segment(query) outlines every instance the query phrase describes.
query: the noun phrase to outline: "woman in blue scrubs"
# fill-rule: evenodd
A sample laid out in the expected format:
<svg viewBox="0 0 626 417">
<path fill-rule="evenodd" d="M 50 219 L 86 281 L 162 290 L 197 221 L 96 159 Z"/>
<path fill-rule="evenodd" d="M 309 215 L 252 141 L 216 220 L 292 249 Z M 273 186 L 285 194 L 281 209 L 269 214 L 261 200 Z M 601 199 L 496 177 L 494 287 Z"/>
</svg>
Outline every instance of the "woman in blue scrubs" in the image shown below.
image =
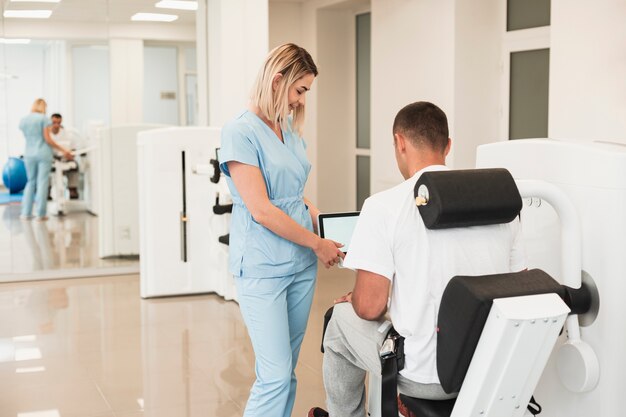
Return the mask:
<svg viewBox="0 0 626 417">
<path fill-rule="evenodd" d="M 300 135 L 305 109 L 305 97 L 318 73 L 316 66 L 308 52 L 295 44 L 285 44 L 271 51 L 259 73 L 248 108 L 223 127 L 220 154 L 221 169 L 227 177 L 234 204 L 231 221 L 229 267 L 235 277 L 240 308 L 256 355 L 256 378 L 244 413 L 244 417 L 290 417 L 294 402 L 296 387 L 295 369 L 313 298 L 318 259 L 328 268 L 343 258 L 339 243 L 318 237 L 315 233 L 318 210 L 302 195 L 311 167 L 306 156 L 306 144 Z"/>
<path fill-rule="evenodd" d="M 47 106 L 45 100 L 37 99 L 32 106 L 31 113 L 21 120 L 19 126 L 24 135 L 26 142 L 24 157 L 27 179 L 22 201 L 21 219 L 26 220 L 32 219 L 33 202 L 36 203 L 35 215 L 37 220 L 42 221 L 47 220 L 47 203 L 49 179 L 53 158 L 52 148 L 56 148 L 69 160 L 73 159 L 72 154 L 66 149 L 58 144 L 51 138 L 49 133 L 50 119 L 45 115 Z"/>
</svg>

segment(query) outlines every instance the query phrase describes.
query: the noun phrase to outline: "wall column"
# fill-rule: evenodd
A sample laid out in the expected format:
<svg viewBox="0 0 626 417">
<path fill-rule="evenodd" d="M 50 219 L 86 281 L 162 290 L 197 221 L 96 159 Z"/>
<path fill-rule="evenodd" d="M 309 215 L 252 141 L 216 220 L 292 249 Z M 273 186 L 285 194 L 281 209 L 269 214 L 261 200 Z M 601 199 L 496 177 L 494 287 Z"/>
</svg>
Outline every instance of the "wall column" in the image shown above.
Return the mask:
<svg viewBox="0 0 626 417">
<path fill-rule="evenodd" d="M 143 41 L 132 39 L 111 39 L 109 43 L 110 59 L 110 76 L 111 98 L 111 125 L 116 126 L 122 124 L 143 123 L 143 80 L 144 76 L 143 63 Z"/>
<path fill-rule="evenodd" d="M 250 91 L 258 70 L 268 52 L 269 34 L 268 0 L 204 0 L 199 2 L 197 25 L 198 65 L 198 77 L 200 125 L 221 126 L 235 116 L 237 112 L 247 106 Z"/>
</svg>

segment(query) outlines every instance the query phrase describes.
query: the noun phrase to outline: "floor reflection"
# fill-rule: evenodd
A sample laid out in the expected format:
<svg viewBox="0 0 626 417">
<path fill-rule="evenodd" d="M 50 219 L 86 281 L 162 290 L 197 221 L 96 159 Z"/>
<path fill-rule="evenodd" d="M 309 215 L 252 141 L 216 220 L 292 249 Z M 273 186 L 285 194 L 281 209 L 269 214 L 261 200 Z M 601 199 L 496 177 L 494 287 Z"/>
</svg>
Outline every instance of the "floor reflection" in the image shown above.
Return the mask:
<svg viewBox="0 0 626 417">
<path fill-rule="evenodd" d="M 33 273 L 33 272 L 71 269 L 112 267 L 137 265 L 138 260 L 120 259 L 99 259 L 98 254 L 98 222 L 96 217 L 85 212 L 71 213 L 63 217 L 50 216 L 47 222 L 23 221 L 19 219 L 21 204 L 0 205 L 0 215 L 2 222 L 0 229 L 0 275 Z M 11 279 L 7 276 L 5 281 Z"/>
<path fill-rule="evenodd" d="M 0 284 L 0 416 L 59 417 L 182 417 L 241 416 L 254 378 L 254 356 L 237 304 L 209 295 L 142 300 L 139 296 L 139 277 L 123 276 L 28 283 Z M 354 279 L 351 272 L 343 270 L 320 271 L 317 289 L 297 371 L 299 383 L 293 416 L 305 415 L 312 405 L 323 405 L 324 396 L 321 372 L 322 356 L 319 351 L 323 313 L 334 298 L 351 288 Z"/>
</svg>

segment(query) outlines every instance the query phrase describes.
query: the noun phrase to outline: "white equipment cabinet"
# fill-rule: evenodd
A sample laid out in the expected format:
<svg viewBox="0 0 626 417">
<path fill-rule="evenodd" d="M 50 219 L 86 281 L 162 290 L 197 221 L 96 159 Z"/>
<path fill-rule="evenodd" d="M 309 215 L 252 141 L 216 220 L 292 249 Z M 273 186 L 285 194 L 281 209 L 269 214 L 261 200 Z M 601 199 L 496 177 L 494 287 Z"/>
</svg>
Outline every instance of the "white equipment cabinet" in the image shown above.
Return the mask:
<svg viewBox="0 0 626 417">
<path fill-rule="evenodd" d="M 477 168 L 506 167 L 517 180 L 523 179 L 547 181 L 561 189 L 575 206 L 580 221 L 582 234 L 582 258 L 583 280 L 592 279 L 598 287 L 600 298 L 599 316 L 592 324 L 584 317 L 580 317 L 582 339 L 591 346 L 599 362 L 599 383 L 585 386 L 584 382 L 593 379 L 593 375 L 585 375 L 585 367 L 569 368 L 564 378 L 559 376 L 559 361 L 580 361 L 580 351 L 555 352 L 563 347 L 565 333 L 557 344 L 535 392 L 536 397 L 546 415 L 553 417 L 613 417 L 625 415 L 623 399 L 626 364 L 626 335 L 622 320 L 626 313 L 626 304 L 623 300 L 626 293 L 626 189 L 626 145 L 599 143 L 581 143 L 541 139 L 525 139 L 479 146 L 477 157 Z M 550 205 L 538 198 L 525 199 L 521 217 L 529 267 L 542 269 L 558 280 L 562 280 L 560 224 L 555 211 Z"/>
<path fill-rule="evenodd" d="M 218 192 L 221 204 L 229 203 L 223 176 L 217 185 L 209 180 L 214 172 L 209 160 L 216 158 L 216 151 L 220 142 L 220 129 L 208 127 L 175 127 L 139 133 L 138 139 L 139 201 L 141 293 L 142 298 L 215 292 L 226 299 L 236 299 L 234 279 L 227 269 L 228 247 L 217 240 L 229 232 L 230 214 L 216 215 L 213 210 Z"/>
<path fill-rule="evenodd" d="M 99 245 L 99 258 L 139 255 L 139 242 L 137 184 L 137 136 L 139 132 L 162 127 L 164 125 L 137 124 L 102 128 L 97 131 L 93 158 L 95 162 L 92 169 L 96 171 L 91 184 L 94 201 L 96 205 L 94 214 L 98 215 Z"/>
</svg>

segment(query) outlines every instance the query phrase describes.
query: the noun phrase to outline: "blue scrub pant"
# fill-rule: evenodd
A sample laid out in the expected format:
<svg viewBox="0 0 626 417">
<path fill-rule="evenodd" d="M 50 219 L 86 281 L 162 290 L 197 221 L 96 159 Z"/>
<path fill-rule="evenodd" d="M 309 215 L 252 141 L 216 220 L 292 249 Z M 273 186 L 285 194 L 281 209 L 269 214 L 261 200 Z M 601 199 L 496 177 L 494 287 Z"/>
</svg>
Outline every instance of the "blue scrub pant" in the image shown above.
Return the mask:
<svg viewBox="0 0 626 417">
<path fill-rule="evenodd" d="M 45 217 L 47 210 L 47 203 L 49 180 L 52 164 L 52 159 L 43 159 L 36 157 L 25 157 L 24 160 L 27 176 L 27 183 L 23 194 L 21 215 L 31 217 L 34 199 L 36 204 L 35 216 L 39 217 Z"/>
<path fill-rule="evenodd" d="M 240 308 L 249 333 L 256 357 L 256 380 L 252 388 L 244 413 L 244 417 L 290 417 L 294 403 L 297 383 L 295 372 L 301 345 L 305 332 L 314 292 L 317 270 L 317 262 L 304 270 L 291 276 L 261 279 L 241 277 L 235 279 Z"/>
</svg>

